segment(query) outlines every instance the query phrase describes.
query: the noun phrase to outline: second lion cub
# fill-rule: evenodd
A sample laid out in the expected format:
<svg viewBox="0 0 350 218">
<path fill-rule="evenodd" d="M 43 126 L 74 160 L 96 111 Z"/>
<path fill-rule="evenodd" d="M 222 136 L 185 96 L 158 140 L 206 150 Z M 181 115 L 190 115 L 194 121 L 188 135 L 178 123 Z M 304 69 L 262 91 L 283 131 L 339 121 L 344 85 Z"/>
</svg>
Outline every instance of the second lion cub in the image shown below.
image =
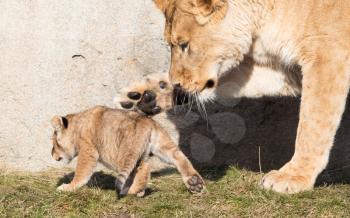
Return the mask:
<svg viewBox="0 0 350 218">
<path fill-rule="evenodd" d="M 64 117 L 55 116 L 51 121 L 54 129 L 52 155 L 55 160 L 69 162 L 77 155 L 78 159 L 75 175 L 70 184 L 64 184 L 58 187 L 59 190 L 68 191 L 72 191 L 86 184 L 89 180 L 96 166 L 98 161 L 102 163 L 109 168 L 117 172 L 115 185 L 118 196 L 129 194 L 143 195 L 148 181 L 150 177 L 150 170 L 149 159 L 152 154 L 164 161 L 175 165 L 180 173 L 186 186 L 192 193 L 201 192 L 204 187 L 204 182 L 199 173 L 195 170 L 190 162 L 168 135 L 155 121 L 132 111 L 124 111 L 101 106 L 97 106 L 88 110 L 74 114 L 70 114 Z M 135 169 L 136 174 L 130 188 L 125 185 L 128 178 Z"/>
</svg>

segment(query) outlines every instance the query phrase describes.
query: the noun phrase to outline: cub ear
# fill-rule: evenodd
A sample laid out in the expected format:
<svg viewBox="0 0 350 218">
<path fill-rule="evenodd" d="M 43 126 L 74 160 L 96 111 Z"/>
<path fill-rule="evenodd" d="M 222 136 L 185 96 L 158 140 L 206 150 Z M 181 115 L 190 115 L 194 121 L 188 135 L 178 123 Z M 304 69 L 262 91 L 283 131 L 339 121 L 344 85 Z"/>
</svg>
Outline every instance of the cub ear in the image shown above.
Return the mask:
<svg viewBox="0 0 350 218">
<path fill-rule="evenodd" d="M 169 4 L 169 0 L 153 0 L 155 4 L 158 8 L 159 9 L 160 9 L 164 14 Z"/>
<path fill-rule="evenodd" d="M 228 4 L 227 0 L 195 0 L 196 4 L 195 4 L 198 11 L 199 12 L 197 16 L 196 15 L 196 19 L 202 26 L 210 21 L 212 22 L 216 22 L 224 18 L 226 14 L 228 6 Z"/>
<path fill-rule="evenodd" d="M 68 122 L 67 118 L 58 116 L 54 116 L 51 120 L 51 124 L 53 128 L 57 131 L 59 131 L 63 129 L 63 128 L 67 128 L 68 126 Z"/>
</svg>

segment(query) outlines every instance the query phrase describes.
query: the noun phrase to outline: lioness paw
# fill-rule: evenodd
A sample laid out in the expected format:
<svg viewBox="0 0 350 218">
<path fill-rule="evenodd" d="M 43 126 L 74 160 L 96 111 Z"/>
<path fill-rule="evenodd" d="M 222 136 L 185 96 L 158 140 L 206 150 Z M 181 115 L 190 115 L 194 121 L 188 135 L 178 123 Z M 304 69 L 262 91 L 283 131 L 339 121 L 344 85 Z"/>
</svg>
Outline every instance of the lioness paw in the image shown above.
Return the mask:
<svg viewBox="0 0 350 218">
<path fill-rule="evenodd" d="M 312 189 L 313 185 L 313 183 L 307 177 L 299 175 L 294 175 L 290 173 L 284 171 L 280 171 L 274 170 L 265 175 L 261 181 L 261 186 L 266 189 L 275 191 L 281 193 L 293 194 Z"/>
<path fill-rule="evenodd" d="M 200 193 L 204 190 L 205 186 L 205 183 L 203 179 L 198 175 L 194 175 L 187 180 L 186 185 L 190 192 L 193 193 Z"/>
</svg>

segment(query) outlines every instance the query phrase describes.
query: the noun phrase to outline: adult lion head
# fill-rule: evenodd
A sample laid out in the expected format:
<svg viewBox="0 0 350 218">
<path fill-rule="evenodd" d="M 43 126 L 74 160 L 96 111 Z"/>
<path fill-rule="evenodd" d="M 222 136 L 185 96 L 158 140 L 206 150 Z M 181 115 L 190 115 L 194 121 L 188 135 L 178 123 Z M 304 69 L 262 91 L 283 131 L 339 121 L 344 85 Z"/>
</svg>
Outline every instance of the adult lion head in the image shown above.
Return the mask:
<svg viewBox="0 0 350 218">
<path fill-rule="evenodd" d="M 244 14 L 244 7 L 249 7 L 247 2 L 246 6 L 245 1 L 231 2 L 227 0 L 155 0 L 156 5 L 164 14 L 166 19 L 164 36 L 171 47 L 171 64 L 169 76 L 172 83 L 179 86 L 190 93 L 197 93 L 201 99 L 207 99 L 211 97 L 214 90 L 217 86 L 219 77 L 233 67 L 238 65 L 243 60 L 244 54 L 248 54 L 252 39 L 252 22 L 249 13 Z"/>
</svg>

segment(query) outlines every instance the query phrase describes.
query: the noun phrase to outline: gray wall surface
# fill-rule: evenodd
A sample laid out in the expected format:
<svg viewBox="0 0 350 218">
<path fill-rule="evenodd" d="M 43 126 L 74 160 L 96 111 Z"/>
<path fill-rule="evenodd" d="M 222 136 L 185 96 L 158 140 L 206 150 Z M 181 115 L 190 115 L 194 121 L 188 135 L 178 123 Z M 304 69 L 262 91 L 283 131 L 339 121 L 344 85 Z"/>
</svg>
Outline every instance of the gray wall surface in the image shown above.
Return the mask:
<svg viewBox="0 0 350 218">
<path fill-rule="evenodd" d="M 163 39 L 163 15 L 156 8 L 151 0 L 0 0 L 0 49 L 1 53 L 0 60 L 0 103 L 0 166 L 34 171 L 48 168 L 48 166 L 56 166 L 50 156 L 51 144 L 50 139 L 52 131 L 49 122 L 52 116 L 58 114 L 62 115 L 81 110 L 93 105 L 100 104 L 111 106 L 113 98 L 117 90 L 128 85 L 132 81 L 141 79 L 144 74 L 167 71 L 169 59 L 168 49 Z"/>
</svg>

